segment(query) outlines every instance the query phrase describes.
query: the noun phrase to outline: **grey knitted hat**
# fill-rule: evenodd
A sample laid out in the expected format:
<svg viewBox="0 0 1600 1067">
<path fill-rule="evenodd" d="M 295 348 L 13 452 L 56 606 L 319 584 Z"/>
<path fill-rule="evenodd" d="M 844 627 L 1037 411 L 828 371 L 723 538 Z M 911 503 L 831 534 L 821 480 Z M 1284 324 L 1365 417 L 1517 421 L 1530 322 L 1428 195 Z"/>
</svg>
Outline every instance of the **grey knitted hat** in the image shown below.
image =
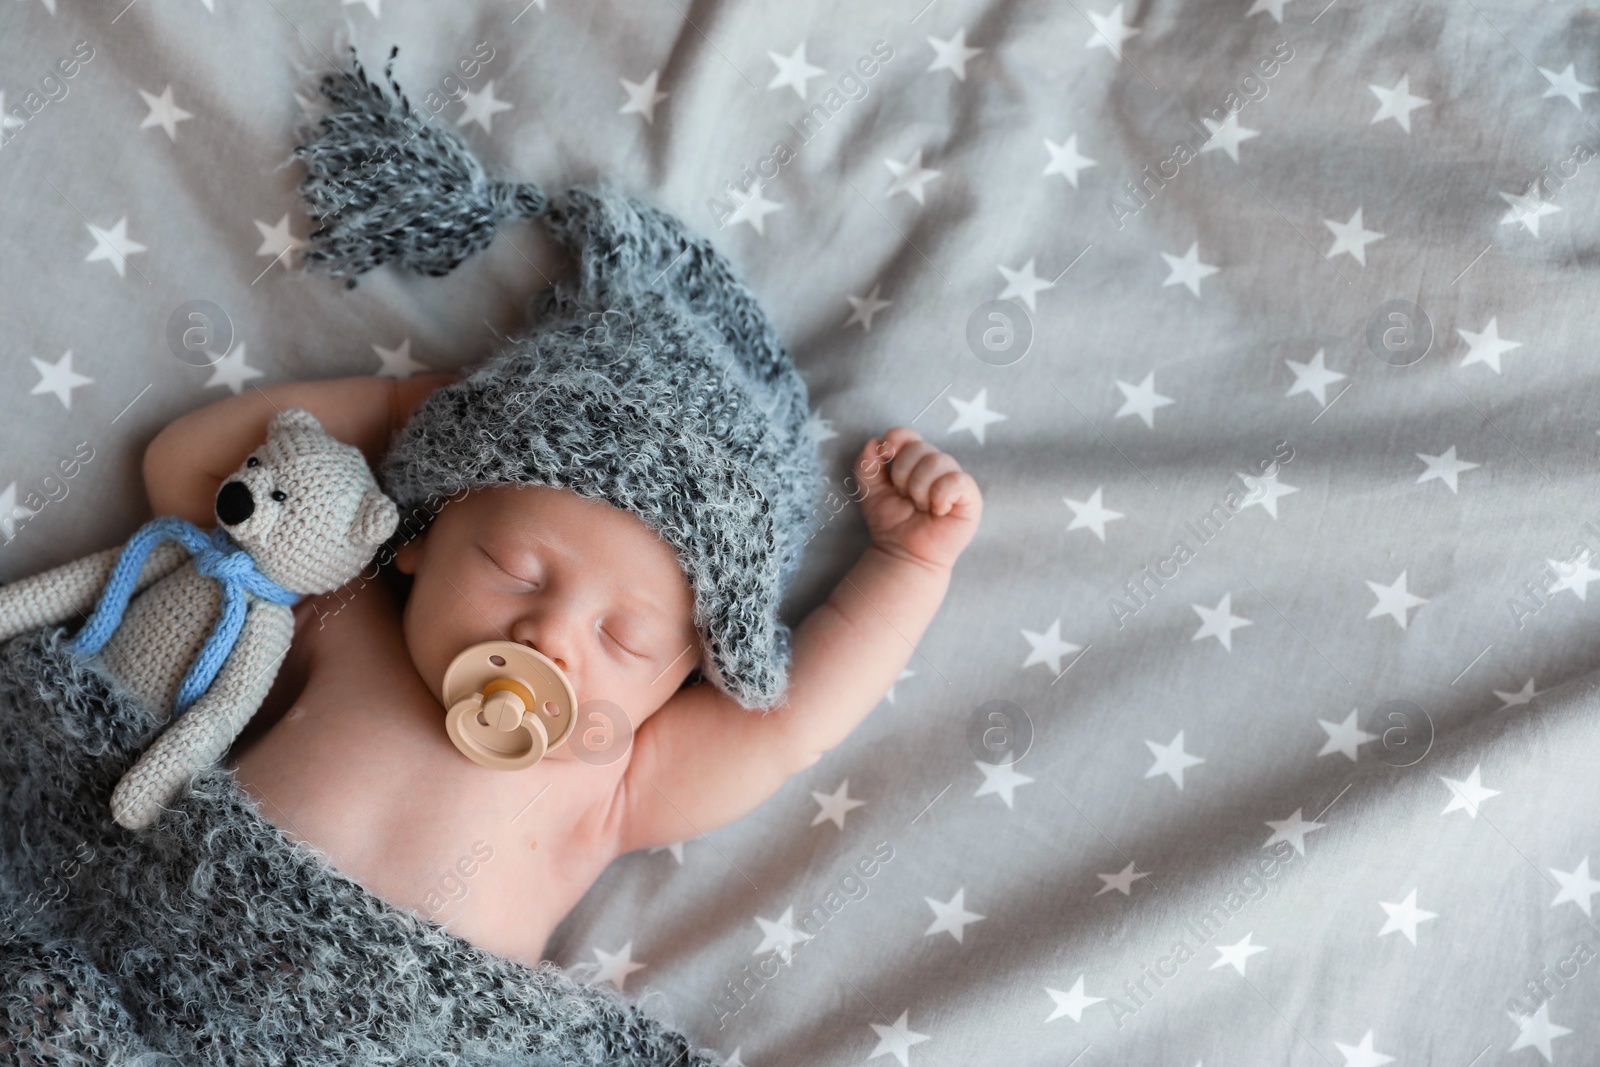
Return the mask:
<svg viewBox="0 0 1600 1067">
<path fill-rule="evenodd" d="M 576 285 L 559 282 L 534 302 L 534 323 L 460 381 L 434 391 L 414 412 L 381 466 L 380 481 L 402 511 L 428 521 L 438 500 L 466 489 L 511 483 L 563 487 L 633 512 L 674 547 L 692 588 L 705 678 L 749 709 L 778 704 L 786 690 L 791 633 L 778 614 L 783 592 L 797 569 L 822 480 L 804 384 L 755 298 L 707 239 L 690 234 L 678 219 L 601 181 L 548 196 L 533 183 L 490 180 L 460 140 L 416 115 L 391 76 L 395 48 L 384 71 L 390 92 L 368 79 L 352 48 L 350 70 L 323 75 L 319 90 L 332 107 L 304 127 L 296 153 L 310 169 L 299 189 L 318 228 L 311 233 L 307 261 L 354 286 L 356 276 L 391 259 L 427 275 L 443 275 L 491 241 L 504 219 L 535 218 L 562 245 L 576 265 Z"/>
</svg>

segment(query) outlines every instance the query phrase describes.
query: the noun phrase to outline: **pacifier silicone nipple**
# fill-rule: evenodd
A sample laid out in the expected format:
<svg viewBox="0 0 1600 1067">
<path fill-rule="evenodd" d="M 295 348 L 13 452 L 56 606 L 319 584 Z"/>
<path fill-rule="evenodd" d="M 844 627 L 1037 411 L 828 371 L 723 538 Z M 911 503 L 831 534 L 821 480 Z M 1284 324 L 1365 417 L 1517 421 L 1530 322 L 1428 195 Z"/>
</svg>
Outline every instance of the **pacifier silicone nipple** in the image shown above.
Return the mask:
<svg viewBox="0 0 1600 1067">
<path fill-rule="evenodd" d="M 491 769 L 516 770 L 531 766 L 568 739 L 576 723 L 576 696 L 568 678 L 552 660 L 527 646 L 513 642 L 496 640 L 473 645 L 461 652 L 446 669 L 442 683 L 447 732 L 458 749 L 475 762 Z"/>
</svg>

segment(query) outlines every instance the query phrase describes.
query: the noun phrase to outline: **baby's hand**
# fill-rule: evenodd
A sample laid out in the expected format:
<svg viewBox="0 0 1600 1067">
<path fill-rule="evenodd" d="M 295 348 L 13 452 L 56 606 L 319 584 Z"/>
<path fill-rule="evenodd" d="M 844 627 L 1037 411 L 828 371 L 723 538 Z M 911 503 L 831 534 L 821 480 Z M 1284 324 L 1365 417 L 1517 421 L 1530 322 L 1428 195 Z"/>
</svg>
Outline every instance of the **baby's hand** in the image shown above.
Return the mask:
<svg viewBox="0 0 1600 1067">
<path fill-rule="evenodd" d="M 917 432 L 907 427 L 894 427 L 882 437 L 868 440 L 854 466 L 865 491 L 861 504 L 874 544 L 890 554 L 947 570 L 973 538 L 982 514 L 982 496 L 976 483 L 953 458 L 924 441 Z"/>
</svg>

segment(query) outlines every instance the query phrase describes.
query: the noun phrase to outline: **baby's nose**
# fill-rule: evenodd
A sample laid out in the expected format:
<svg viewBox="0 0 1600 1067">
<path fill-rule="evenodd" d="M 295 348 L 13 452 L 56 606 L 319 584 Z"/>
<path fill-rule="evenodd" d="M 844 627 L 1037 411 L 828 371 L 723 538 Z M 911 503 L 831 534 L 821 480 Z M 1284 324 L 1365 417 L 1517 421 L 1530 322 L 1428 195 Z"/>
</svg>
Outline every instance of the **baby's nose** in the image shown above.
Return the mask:
<svg viewBox="0 0 1600 1067">
<path fill-rule="evenodd" d="M 568 669 L 568 664 L 559 654 L 540 647 L 531 641 L 523 639 L 520 643 L 544 655 L 554 663 L 565 673 Z"/>
</svg>

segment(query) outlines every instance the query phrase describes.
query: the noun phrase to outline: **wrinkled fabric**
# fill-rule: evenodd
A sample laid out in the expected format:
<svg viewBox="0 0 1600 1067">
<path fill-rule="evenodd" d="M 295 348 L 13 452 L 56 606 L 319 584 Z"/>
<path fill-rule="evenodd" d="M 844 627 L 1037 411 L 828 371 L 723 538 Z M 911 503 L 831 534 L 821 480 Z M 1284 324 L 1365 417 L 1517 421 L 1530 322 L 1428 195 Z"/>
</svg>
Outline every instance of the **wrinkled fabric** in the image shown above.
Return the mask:
<svg viewBox="0 0 1600 1067">
<path fill-rule="evenodd" d="M 717 1064 L 680 1035 L 604 989 L 583 987 L 549 961 L 533 969 L 480 950 L 437 924 L 382 902 L 262 818 L 229 770 L 217 765 L 203 772 L 151 828 L 130 833 L 108 817 L 109 791 L 159 725 L 115 679 L 73 655 L 60 628 L 41 628 L 0 646 L 0 866 L 6 873 L 0 905 L 6 936 L 0 949 L 0 1050 L 23 1064 L 452 1064 L 456 1063 Z"/>
</svg>

